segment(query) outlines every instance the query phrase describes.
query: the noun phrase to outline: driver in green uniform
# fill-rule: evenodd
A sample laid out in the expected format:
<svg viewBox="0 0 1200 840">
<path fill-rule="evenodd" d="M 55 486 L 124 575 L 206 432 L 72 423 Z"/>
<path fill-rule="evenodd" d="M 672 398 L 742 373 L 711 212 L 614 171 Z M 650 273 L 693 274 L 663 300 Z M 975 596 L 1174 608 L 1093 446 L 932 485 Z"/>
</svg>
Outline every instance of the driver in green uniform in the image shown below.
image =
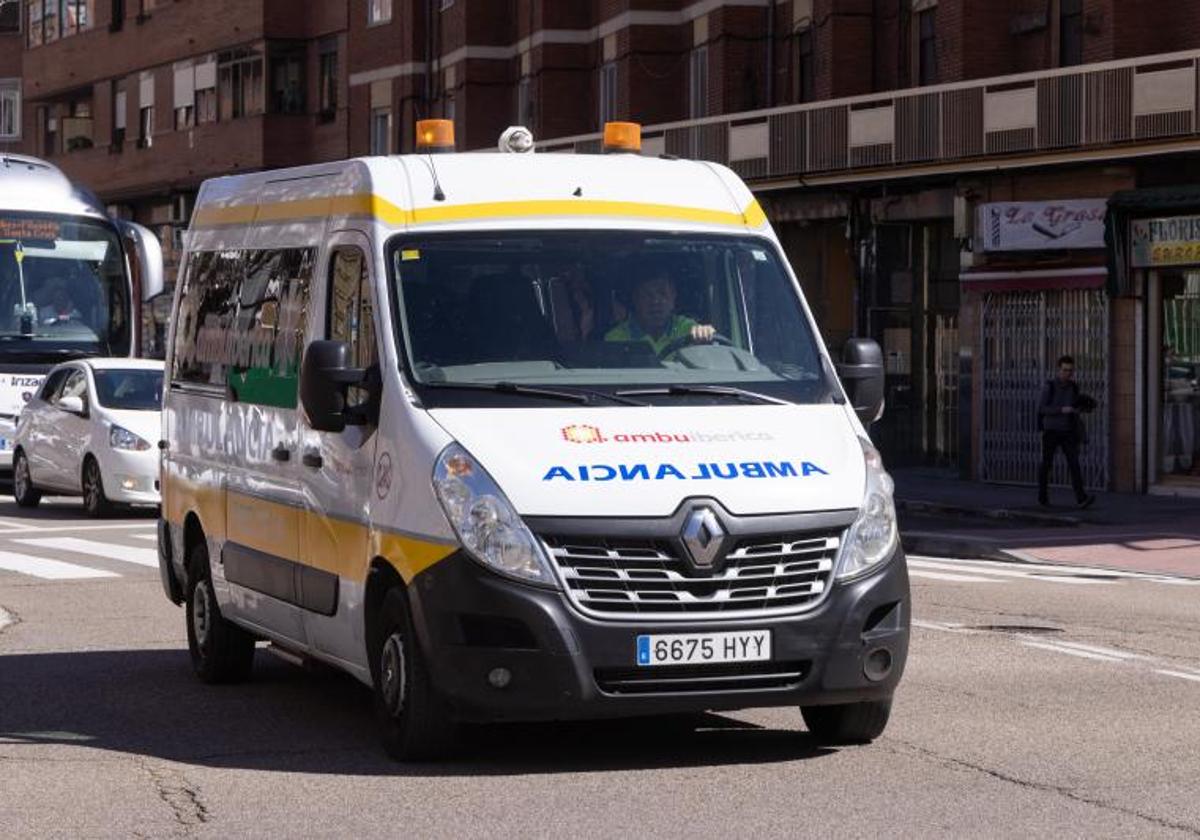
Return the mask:
<svg viewBox="0 0 1200 840">
<path fill-rule="evenodd" d="M 660 356 L 665 349 L 673 345 L 679 346 L 682 342 L 709 343 L 716 333 L 715 327 L 699 323 L 689 317 L 675 313 L 676 291 L 669 273 L 663 267 L 653 267 L 639 278 L 632 292 L 632 314 L 607 332 L 604 340 L 611 342 L 626 342 L 647 341 Z"/>
</svg>

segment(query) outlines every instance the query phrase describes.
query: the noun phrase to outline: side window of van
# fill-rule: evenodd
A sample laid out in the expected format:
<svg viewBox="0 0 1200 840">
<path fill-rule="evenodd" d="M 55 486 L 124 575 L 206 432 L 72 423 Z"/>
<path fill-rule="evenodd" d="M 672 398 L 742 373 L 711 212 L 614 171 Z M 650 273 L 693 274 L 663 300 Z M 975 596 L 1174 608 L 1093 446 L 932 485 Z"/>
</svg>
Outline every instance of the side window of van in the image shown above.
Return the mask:
<svg viewBox="0 0 1200 840">
<path fill-rule="evenodd" d="M 315 248 L 270 250 L 198 252 L 191 255 L 184 277 L 172 363 L 172 382 L 209 387 L 235 401 L 288 408 L 297 406 L 299 364 L 306 326 Z"/>
<path fill-rule="evenodd" d="M 368 368 L 375 364 L 378 358 L 375 334 L 374 310 L 365 255 L 358 248 L 346 247 L 333 253 L 330 272 L 330 305 L 328 329 L 330 339 L 345 342 L 350 345 L 353 365 L 357 367 Z M 349 407 L 362 406 L 369 398 L 369 390 L 361 387 L 352 387 L 348 394 Z"/>
</svg>

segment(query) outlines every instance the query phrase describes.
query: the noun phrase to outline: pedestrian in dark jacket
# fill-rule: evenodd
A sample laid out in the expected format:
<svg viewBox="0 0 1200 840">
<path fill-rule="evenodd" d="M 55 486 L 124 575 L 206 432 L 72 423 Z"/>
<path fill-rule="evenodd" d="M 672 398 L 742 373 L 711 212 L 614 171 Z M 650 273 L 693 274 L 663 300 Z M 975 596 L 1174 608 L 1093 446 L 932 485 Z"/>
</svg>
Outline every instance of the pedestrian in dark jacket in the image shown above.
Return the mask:
<svg viewBox="0 0 1200 840">
<path fill-rule="evenodd" d="M 1064 356 L 1059 359 L 1057 376 L 1044 384 L 1039 405 L 1039 418 L 1042 431 L 1042 459 L 1038 475 L 1038 502 L 1043 506 L 1049 506 L 1048 481 L 1057 448 L 1061 448 L 1066 460 L 1077 504 L 1081 508 L 1086 508 L 1095 501 L 1095 497 L 1085 493 L 1079 459 L 1082 424 L 1079 418 L 1080 412 L 1090 410 L 1095 404 L 1094 400 L 1082 394 L 1074 380 L 1075 364 L 1073 357 Z"/>
</svg>

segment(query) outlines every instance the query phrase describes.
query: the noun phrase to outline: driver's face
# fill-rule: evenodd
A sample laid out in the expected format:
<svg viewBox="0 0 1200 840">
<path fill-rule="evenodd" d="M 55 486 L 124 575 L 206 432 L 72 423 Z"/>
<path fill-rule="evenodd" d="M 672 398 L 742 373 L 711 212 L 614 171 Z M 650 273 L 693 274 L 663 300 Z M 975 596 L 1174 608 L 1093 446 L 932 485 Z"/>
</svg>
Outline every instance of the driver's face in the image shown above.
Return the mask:
<svg viewBox="0 0 1200 840">
<path fill-rule="evenodd" d="M 666 276 L 659 273 L 637 285 L 633 296 L 634 312 L 640 326 L 647 331 L 660 332 L 674 313 L 675 299 L 675 291 L 672 281 Z"/>
</svg>

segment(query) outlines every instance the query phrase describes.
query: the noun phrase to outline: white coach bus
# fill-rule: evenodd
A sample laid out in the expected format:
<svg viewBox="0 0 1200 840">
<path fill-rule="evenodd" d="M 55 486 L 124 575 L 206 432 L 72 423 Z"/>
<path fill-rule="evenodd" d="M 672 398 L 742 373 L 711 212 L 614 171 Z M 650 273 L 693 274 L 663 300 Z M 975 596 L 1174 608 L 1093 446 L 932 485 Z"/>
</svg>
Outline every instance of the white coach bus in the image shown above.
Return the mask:
<svg viewBox="0 0 1200 840">
<path fill-rule="evenodd" d="M 142 304 L 164 290 L 161 245 L 150 231 L 134 223 L 109 218 L 98 199 L 45 160 L 11 154 L 0 154 L 0 472 L 12 469 L 12 444 L 17 416 L 40 386 L 48 368 L 63 361 L 88 356 L 135 356 L 139 354 Z"/>
</svg>

